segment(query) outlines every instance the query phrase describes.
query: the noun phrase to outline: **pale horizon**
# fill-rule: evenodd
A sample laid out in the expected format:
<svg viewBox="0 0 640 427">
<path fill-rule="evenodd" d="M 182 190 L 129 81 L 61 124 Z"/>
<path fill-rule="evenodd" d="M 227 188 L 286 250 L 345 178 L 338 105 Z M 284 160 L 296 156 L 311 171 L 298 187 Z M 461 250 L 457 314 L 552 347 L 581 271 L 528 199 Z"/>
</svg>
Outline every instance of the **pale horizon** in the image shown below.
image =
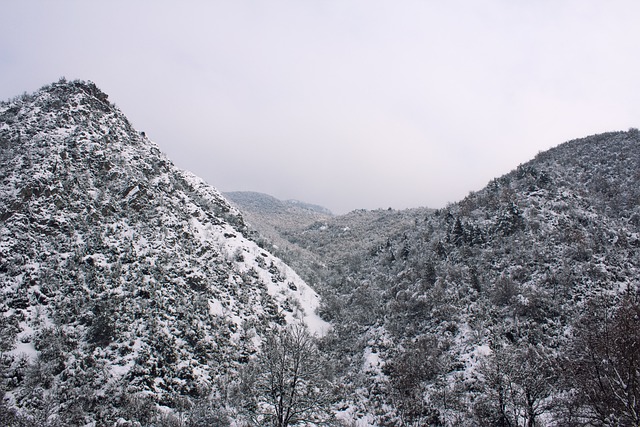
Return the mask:
<svg viewBox="0 0 640 427">
<path fill-rule="evenodd" d="M 506 0 L 434 2 L 344 1 L 125 2 L 93 3 L 68 0 L 13 2 L 4 5 L 0 35 L 0 98 L 5 99 L 34 90 L 59 78 L 91 80 L 181 168 L 190 170 L 221 191 L 255 191 L 323 206 L 338 214 L 357 209 L 440 207 L 459 200 L 543 151 L 572 139 L 639 126 L 640 93 L 634 90 L 640 70 L 639 27 L 640 2 L 624 1 L 511 2 Z"/>
</svg>

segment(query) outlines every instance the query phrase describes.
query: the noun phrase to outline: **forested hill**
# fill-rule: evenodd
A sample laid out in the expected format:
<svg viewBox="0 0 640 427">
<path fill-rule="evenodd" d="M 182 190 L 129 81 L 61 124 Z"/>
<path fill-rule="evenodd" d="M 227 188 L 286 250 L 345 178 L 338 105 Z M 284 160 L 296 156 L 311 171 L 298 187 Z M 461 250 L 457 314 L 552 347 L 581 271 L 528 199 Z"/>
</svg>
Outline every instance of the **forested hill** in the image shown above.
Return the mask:
<svg viewBox="0 0 640 427">
<path fill-rule="evenodd" d="M 546 152 L 460 201 L 438 211 L 356 212 L 299 230 L 287 230 L 282 235 L 319 258 L 314 271 L 304 274 L 325 295 L 321 314 L 336 326 L 326 345 L 340 363 L 351 403 L 342 410 L 372 425 L 579 425 L 638 425 L 640 410 L 640 304 L 640 134 L 635 129 L 570 141 Z"/>
<path fill-rule="evenodd" d="M 242 209 L 243 213 L 250 213 L 262 215 L 266 221 L 270 221 L 275 217 L 289 217 L 290 220 L 298 219 L 297 222 L 304 223 L 309 221 L 309 219 L 320 219 L 333 216 L 330 210 L 321 206 L 296 200 L 280 200 L 267 194 L 248 191 L 236 191 L 234 192 L 225 192 L 224 196 Z"/>
<path fill-rule="evenodd" d="M 239 212 L 216 190 L 188 172 L 178 170 L 143 133 L 136 131 L 124 116 L 93 83 L 63 80 L 0 105 L 0 424 L 18 426 L 332 425 L 369 426 L 640 426 L 640 136 L 637 130 L 598 135 L 561 144 L 445 209 L 355 211 L 339 217 L 314 207 L 284 202 L 262 195 L 248 195 L 259 203 L 250 222 L 263 236 L 255 236 Z M 317 343 L 300 324 L 325 337 Z M 282 254 L 297 271 L 274 255 Z"/>
<path fill-rule="evenodd" d="M 92 82 L 59 82 L 0 104 L 0 424 L 5 425 L 174 425 L 181 420 L 229 425 L 224 393 L 231 388 L 234 375 L 256 354 L 266 333 L 286 324 L 307 324 L 313 332 L 324 333 L 329 326 L 313 313 L 319 298 L 287 265 L 247 238 L 247 228 L 241 215 L 217 191 L 192 174 L 177 169 L 144 134 L 135 130 L 126 118 Z"/>
</svg>

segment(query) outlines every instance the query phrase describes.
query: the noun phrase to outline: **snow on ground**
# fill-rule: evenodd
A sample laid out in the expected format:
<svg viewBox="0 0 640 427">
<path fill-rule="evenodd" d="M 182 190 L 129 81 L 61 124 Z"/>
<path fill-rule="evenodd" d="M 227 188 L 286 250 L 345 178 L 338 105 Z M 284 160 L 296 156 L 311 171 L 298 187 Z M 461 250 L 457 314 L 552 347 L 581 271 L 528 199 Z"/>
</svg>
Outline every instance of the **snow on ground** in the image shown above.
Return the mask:
<svg viewBox="0 0 640 427">
<path fill-rule="evenodd" d="M 245 238 L 237 232 L 234 228 L 227 224 L 214 225 L 210 224 L 204 224 L 196 218 L 192 218 L 189 223 L 195 235 L 199 237 L 203 243 L 208 241 L 216 245 L 220 253 L 225 254 L 229 262 L 234 262 L 241 272 L 256 271 L 259 279 L 266 284 L 269 295 L 273 297 L 281 307 L 293 304 L 293 311 L 283 311 L 286 320 L 289 324 L 302 322 L 306 325 L 311 333 L 320 336 L 326 335 L 331 328 L 330 324 L 321 319 L 316 313 L 320 303 L 320 299 L 317 293 L 309 286 L 289 267 L 279 259 L 260 247 L 256 243 Z M 215 304 L 210 308 L 219 312 L 222 308 Z"/>
<path fill-rule="evenodd" d="M 22 331 L 17 335 L 15 347 L 6 353 L 7 355 L 18 356 L 22 356 L 31 362 L 34 362 L 38 356 L 38 352 L 35 348 L 32 342 L 34 330 L 27 322 L 21 322 L 20 327 Z"/>
<path fill-rule="evenodd" d="M 340 409 L 335 412 L 336 419 L 337 419 L 343 422 L 347 425 L 358 427 L 376 427 L 377 425 L 376 421 L 373 415 L 360 412 L 358 410 L 355 406 L 350 406 Z"/>
</svg>

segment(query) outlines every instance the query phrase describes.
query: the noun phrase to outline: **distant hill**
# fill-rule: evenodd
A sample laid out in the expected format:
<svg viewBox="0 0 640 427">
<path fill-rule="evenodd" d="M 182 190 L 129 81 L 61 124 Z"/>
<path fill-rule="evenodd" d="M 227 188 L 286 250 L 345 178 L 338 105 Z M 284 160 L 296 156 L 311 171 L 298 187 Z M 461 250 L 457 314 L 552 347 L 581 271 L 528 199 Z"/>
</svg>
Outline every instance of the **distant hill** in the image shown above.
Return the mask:
<svg viewBox="0 0 640 427">
<path fill-rule="evenodd" d="M 300 221 L 303 222 L 302 218 L 307 217 L 317 218 L 322 217 L 333 216 L 332 212 L 328 209 L 321 206 L 296 200 L 280 200 L 272 196 L 263 193 L 246 191 L 239 191 L 237 192 L 227 192 L 223 194 L 231 201 L 238 206 L 242 207 L 244 211 L 254 213 L 260 213 L 272 216 L 276 215 L 291 216 L 297 216 L 301 217 Z"/>
<path fill-rule="evenodd" d="M 320 299 L 286 264 L 248 238 L 249 233 L 242 216 L 219 192 L 192 174 L 178 169 L 142 134 L 134 129 L 126 118 L 92 82 L 61 81 L 0 105 L 0 325 L 1 391 L 0 418 L 16 425 L 151 425 L 165 411 L 178 417 L 198 402 L 219 396 L 220 388 L 258 351 L 263 335 L 286 324 L 306 324 L 314 332 L 325 333 L 329 326 L 313 313 Z"/>
<path fill-rule="evenodd" d="M 301 228 L 318 221 L 323 221 L 334 216 L 329 210 L 320 206 L 293 200 L 280 200 L 272 196 L 262 193 L 245 191 L 247 192 L 230 192 L 224 193 L 225 197 L 236 207 L 240 210 L 251 225 L 262 234 L 271 238 L 277 238 L 280 230 Z"/>
</svg>

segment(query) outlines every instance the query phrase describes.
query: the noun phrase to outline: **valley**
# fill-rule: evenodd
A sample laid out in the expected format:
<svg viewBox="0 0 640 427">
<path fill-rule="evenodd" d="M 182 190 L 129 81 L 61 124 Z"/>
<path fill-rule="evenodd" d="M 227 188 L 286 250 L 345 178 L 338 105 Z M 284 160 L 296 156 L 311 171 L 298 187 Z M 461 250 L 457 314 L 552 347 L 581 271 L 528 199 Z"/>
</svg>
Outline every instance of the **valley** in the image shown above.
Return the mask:
<svg viewBox="0 0 640 427">
<path fill-rule="evenodd" d="M 382 426 L 640 426 L 640 134 L 637 129 L 590 136 L 561 144 L 489 182 L 485 188 L 441 209 L 361 210 L 338 216 L 319 206 L 252 192 L 222 193 L 192 174 L 179 169 L 91 82 L 60 81 L 0 104 L 0 313 L 0 418 L 7 426 L 202 426 L 291 425 Z"/>
</svg>

